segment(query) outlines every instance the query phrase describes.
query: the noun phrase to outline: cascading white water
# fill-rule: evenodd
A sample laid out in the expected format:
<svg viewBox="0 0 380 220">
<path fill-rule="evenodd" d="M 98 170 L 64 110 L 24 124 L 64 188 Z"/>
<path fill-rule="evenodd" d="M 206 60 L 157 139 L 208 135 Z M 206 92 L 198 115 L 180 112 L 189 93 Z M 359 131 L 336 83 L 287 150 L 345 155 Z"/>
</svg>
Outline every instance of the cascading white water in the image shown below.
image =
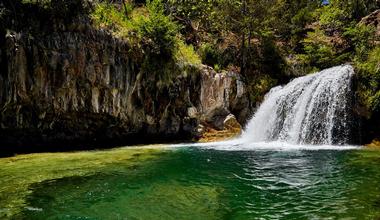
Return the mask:
<svg viewBox="0 0 380 220">
<path fill-rule="evenodd" d="M 343 65 L 324 70 L 320 72 L 297 78 L 286 85 L 273 88 L 266 96 L 264 101 L 248 124 L 241 138 L 242 142 L 263 142 L 278 141 L 293 144 L 320 144 L 324 145 L 341 144 L 347 144 L 350 139 L 350 122 L 351 118 L 350 109 L 352 93 L 351 92 L 351 82 L 354 71 L 352 66 L 348 65 Z"/>
</svg>

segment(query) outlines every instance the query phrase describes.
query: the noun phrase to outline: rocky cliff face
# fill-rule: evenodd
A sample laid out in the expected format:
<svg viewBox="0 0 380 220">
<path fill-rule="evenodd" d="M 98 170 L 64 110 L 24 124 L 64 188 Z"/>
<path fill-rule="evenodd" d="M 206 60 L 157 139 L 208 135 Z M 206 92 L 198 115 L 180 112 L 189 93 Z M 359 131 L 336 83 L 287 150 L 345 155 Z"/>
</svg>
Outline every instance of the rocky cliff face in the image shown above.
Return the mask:
<svg viewBox="0 0 380 220">
<path fill-rule="evenodd" d="M 227 72 L 217 73 L 210 67 L 204 66 L 202 69 L 201 79 L 200 104 L 198 108 L 201 114 L 201 121 L 209 124 L 218 129 L 223 129 L 223 122 L 229 114 L 234 114 L 240 124 L 245 124 L 251 113 L 250 110 L 251 109 L 246 87 L 239 75 L 233 72 Z"/>
<path fill-rule="evenodd" d="M 28 29 L 13 31 L 9 29 L 3 33 L 0 48 L 0 146 L 21 147 L 45 146 L 49 150 L 59 147 L 126 144 L 191 139 L 199 135 L 197 128 L 202 120 L 211 122 L 218 126 L 217 118 L 223 118 L 233 112 L 242 123 L 248 116 L 249 104 L 243 84 L 236 73 L 218 73 L 207 67 L 174 67 L 179 72 L 169 83 L 162 83 L 154 73 L 143 73 L 138 59 L 132 54 L 128 43 L 109 34 L 105 31 L 93 29 L 86 21 L 76 20 L 68 24 L 58 23 L 51 31 L 40 34 L 43 38 L 34 36 Z M 29 151 L 34 149 L 24 149 Z"/>
</svg>

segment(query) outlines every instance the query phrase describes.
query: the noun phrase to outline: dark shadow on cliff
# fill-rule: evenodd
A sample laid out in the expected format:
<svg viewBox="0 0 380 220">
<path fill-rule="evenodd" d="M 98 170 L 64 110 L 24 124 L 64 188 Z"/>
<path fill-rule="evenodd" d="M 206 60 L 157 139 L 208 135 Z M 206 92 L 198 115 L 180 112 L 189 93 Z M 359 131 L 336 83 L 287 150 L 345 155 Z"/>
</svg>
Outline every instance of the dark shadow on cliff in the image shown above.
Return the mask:
<svg viewBox="0 0 380 220">
<path fill-rule="evenodd" d="M 144 55 L 142 51 L 135 51 L 127 41 L 115 37 L 109 32 L 93 27 L 89 13 L 92 9 L 91 1 L 79 0 L 56 0 L 36 1 L 5 0 L 0 5 L 0 156 L 7 156 L 20 153 L 85 150 L 129 145 L 191 141 L 194 136 L 199 119 L 188 117 L 188 108 L 198 105 L 200 72 L 192 67 L 180 67 L 168 59 L 163 66 L 152 66 L 144 69 Z M 172 73 L 166 83 L 159 77 L 164 73 Z M 157 56 L 158 61 L 162 60 L 163 56 Z M 188 71 L 186 76 L 181 74 Z"/>
</svg>

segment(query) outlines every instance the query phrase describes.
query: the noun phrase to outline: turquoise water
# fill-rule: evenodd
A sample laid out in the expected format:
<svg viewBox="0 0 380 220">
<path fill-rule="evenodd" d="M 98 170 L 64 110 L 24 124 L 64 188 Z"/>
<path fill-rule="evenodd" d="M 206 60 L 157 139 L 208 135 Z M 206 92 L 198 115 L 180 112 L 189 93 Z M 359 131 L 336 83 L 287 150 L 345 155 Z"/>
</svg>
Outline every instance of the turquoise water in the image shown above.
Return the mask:
<svg viewBox="0 0 380 220">
<path fill-rule="evenodd" d="M 163 148 L 150 151 L 133 149 L 133 157 L 120 158 L 122 154 L 129 155 L 129 149 L 107 152 L 107 163 L 102 163 L 101 167 L 94 166 L 89 169 L 86 164 L 95 164 L 93 156 L 98 153 L 88 152 L 79 164 L 73 164 L 73 172 L 58 178 L 51 176 L 34 181 L 30 181 L 20 203 L 15 203 L 17 210 L 0 203 L 0 214 L 2 209 L 13 210 L 3 217 L 22 219 L 380 219 L 380 153 L 375 151 L 353 150 L 338 151 L 334 150 L 263 150 L 229 151 L 188 147 L 169 149 Z M 51 158 L 55 155 L 38 155 L 39 170 L 35 174 L 45 175 L 47 169 L 56 166 L 55 160 L 44 160 L 45 156 Z M 1 188 L 1 184 L 13 184 L 16 180 L 8 182 L 0 182 L 0 198 L 7 198 L 7 204 L 12 203 L 12 195 L 16 200 L 17 194 L 9 194 L 6 187 Z M 31 158 L 26 156 L 20 160 L 13 161 L 14 173 L 18 172 L 17 163 L 27 163 Z M 8 168 L 3 166 L 0 170 L 4 176 Z M 75 153 L 65 159 L 70 164 L 70 158 L 75 157 Z M 105 156 L 97 155 L 97 160 L 102 160 Z M 119 158 L 112 162 L 113 157 Z M 0 161 L 0 165 L 6 161 Z"/>
</svg>

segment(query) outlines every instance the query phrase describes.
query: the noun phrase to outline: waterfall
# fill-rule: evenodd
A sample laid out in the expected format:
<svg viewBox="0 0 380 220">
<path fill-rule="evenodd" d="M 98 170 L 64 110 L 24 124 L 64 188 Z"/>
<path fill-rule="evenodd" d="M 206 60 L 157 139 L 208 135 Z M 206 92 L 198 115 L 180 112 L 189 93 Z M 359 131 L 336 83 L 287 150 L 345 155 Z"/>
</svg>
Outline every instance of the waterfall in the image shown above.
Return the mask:
<svg viewBox="0 0 380 220">
<path fill-rule="evenodd" d="M 325 145 L 339 144 L 337 145 L 347 144 L 350 140 L 350 129 L 352 96 L 351 83 L 354 72 L 353 67 L 349 65 L 343 65 L 327 69 L 319 72 L 294 79 L 286 85 L 273 88 L 265 97 L 264 101 L 248 124 L 242 136 L 243 142 L 263 142 L 278 141 L 293 144 L 320 144 Z"/>
</svg>

